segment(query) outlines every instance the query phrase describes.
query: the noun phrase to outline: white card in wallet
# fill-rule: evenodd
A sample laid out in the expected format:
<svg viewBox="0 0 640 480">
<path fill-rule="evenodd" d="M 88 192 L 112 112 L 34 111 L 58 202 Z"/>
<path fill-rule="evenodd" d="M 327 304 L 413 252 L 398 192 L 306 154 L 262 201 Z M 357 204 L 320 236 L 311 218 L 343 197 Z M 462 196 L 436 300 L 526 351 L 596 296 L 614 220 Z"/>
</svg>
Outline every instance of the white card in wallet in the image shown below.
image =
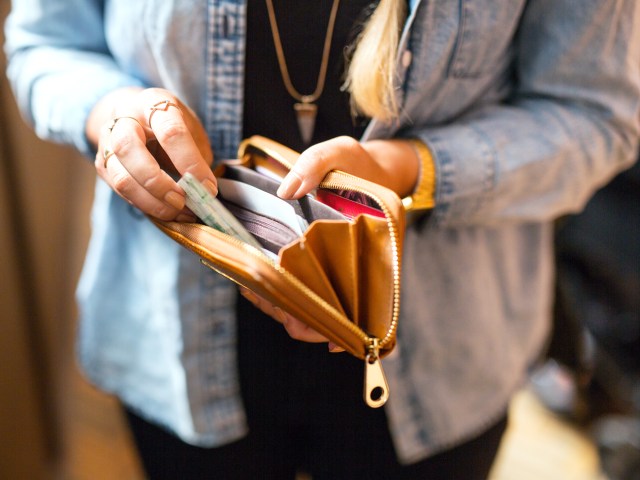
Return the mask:
<svg viewBox="0 0 640 480">
<path fill-rule="evenodd" d="M 230 202 L 243 207 L 256 213 L 277 219 L 286 225 L 299 235 L 302 235 L 308 226 L 306 220 L 296 214 L 295 210 L 292 205 L 281 199 L 248 184 L 229 179 L 221 178 L 217 178 L 219 192 L 224 199 Z"/>
<path fill-rule="evenodd" d="M 217 198 L 213 197 L 195 177 L 188 172 L 178 181 L 178 185 L 185 191 L 186 197 L 186 206 L 199 218 L 207 225 L 234 237 L 257 248 L 262 248 L 259 243 L 231 213 L 224 206 Z"/>
</svg>

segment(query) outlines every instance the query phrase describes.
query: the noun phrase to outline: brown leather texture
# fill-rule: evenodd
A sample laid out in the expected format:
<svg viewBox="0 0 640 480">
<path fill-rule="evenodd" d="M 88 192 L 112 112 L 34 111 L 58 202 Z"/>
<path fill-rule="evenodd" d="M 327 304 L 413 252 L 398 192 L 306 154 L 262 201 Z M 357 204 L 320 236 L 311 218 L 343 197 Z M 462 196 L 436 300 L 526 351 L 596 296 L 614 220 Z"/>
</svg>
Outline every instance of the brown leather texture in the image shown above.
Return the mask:
<svg viewBox="0 0 640 480">
<path fill-rule="evenodd" d="M 307 324 L 356 357 L 365 359 L 375 337 L 380 343 L 380 358 L 391 352 L 395 344 L 399 304 L 401 257 L 404 226 L 404 211 L 400 200 L 395 193 L 381 186 L 335 170 L 325 177 L 320 187 L 361 192 L 376 201 L 386 216 L 379 217 L 363 214 L 351 219 L 319 219 L 312 221 L 302 236 L 279 249 L 277 261 L 257 249 L 217 230 L 201 224 L 170 222 L 151 219 L 166 234 L 199 256 L 204 264 L 237 283 L 253 291 Z M 270 170 L 285 174 L 296 161 L 297 153 L 264 137 L 252 137 L 241 144 L 237 163 L 251 169 L 257 163 L 277 159 Z M 218 168 L 215 174 L 225 176 L 225 168 Z"/>
</svg>

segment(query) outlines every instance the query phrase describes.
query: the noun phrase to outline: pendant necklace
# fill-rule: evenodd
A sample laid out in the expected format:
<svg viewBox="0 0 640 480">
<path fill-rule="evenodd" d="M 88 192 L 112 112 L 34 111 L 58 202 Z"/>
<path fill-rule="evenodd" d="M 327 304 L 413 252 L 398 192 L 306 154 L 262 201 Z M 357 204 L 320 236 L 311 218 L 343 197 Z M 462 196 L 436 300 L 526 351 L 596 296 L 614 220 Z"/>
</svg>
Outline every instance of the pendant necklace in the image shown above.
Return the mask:
<svg viewBox="0 0 640 480">
<path fill-rule="evenodd" d="M 279 66 L 284 85 L 288 93 L 297 101 L 293 106 L 295 113 L 302 140 L 307 147 L 310 144 L 314 133 L 317 110 L 316 102 L 322 94 L 325 84 L 327 70 L 331 43 L 339 4 L 341 0 L 334 0 L 331 11 L 324 43 L 324 47 L 316 87 L 314 92 L 308 95 L 304 95 L 298 92 L 292 84 L 286 62 L 278 28 L 273 5 L 272 0 L 265 0 L 268 11 L 270 25 Z"/>
</svg>

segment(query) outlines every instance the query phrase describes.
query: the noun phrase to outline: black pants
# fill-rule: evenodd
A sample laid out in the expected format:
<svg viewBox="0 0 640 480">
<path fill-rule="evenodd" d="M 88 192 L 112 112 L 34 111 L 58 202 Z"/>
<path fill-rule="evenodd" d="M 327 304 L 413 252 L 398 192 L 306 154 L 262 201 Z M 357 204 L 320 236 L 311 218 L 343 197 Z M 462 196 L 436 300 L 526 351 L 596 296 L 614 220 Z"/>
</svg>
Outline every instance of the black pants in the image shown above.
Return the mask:
<svg viewBox="0 0 640 480">
<path fill-rule="evenodd" d="M 241 298 L 239 302 L 239 360 L 240 378 L 250 431 L 248 436 L 232 444 L 212 449 L 191 446 L 127 411 L 127 416 L 145 469 L 150 479 L 294 479 L 297 471 L 309 472 L 315 480 L 394 479 L 441 479 L 454 480 L 487 478 L 507 423 L 506 416 L 494 426 L 477 438 L 457 447 L 413 465 L 403 467 L 397 462 L 383 409 L 372 409 L 366 406 L 362 398 L 363 362 L 345 353 L 329 354 L 325 344 L 308 344 L 291 340 L 280 325 Z"/>
</svg>

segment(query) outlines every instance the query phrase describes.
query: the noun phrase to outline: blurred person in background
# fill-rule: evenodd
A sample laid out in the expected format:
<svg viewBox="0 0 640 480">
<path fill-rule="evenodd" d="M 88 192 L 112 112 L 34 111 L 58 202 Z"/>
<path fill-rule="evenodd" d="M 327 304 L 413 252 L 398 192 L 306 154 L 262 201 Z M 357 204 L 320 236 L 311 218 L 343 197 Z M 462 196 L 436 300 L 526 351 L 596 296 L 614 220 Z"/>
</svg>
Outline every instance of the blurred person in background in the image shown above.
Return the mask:
<svg viewBox="0 0 640 480">
<path fill-rule="evenodd" d="M 597 192 L 580 214 L 565 217 L 559 221 L 556 236 L 557 275 L 554 326 L 548 354 L 549 360 L 532 374 L 532 389 L 550 410 L 582 427 L 590 427 L 601 454 L 603 468 L 611 480 L 640 480 L 640 162 L 634 166 L 618 175 L 613 181 Z"/>
</svg>

